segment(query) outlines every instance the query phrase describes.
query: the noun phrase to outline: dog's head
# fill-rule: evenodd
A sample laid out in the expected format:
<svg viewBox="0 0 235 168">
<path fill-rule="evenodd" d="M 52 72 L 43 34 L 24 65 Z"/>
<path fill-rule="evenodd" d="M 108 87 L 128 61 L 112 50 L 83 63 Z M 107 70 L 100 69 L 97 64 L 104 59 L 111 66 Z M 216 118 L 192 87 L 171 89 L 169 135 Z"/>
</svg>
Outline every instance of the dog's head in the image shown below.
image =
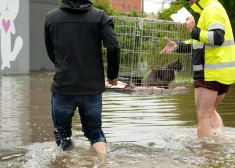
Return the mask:
<svg viewBox="0 0 235 168">
<path fill-rule="evenodd" d="M 175 60 L 167 64 L 164 68 L 167 69 L 171 69 L 177 71 L 182 71 L 183 70 L 183 66 L 182 62 L 178 59 L 176 60 Z"/>
</svg>

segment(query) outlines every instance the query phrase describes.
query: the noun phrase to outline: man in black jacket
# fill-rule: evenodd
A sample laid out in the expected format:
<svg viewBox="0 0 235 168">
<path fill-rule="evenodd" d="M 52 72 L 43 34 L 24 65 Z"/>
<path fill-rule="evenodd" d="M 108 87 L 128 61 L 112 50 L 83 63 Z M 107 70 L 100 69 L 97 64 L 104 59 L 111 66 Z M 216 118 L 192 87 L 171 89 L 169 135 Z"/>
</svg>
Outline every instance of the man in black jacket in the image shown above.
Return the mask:
<svg viewBox="0 0 235 168">
<path fill-rule="evenodd" d="M 111 18 L 103 11 L 93 7 L 91 0 L 63 0 L 61 5 L 47 14 L 45 24 L 45 43 L 48 55 L 51 61 L 54 63 L 56 72 L 51 86 L 52 96 L 51 101 L 52 111 L 52 115 L 54 126 L 54 132 L 56 143 L 64 150 L 70 150 L 73 144 L 70 138 L 72 134 L 72 118 L 77 107 L 79 112 L 84 136 L 88 138 L 96 152 L 100 154 L 106 154 L 107 152 L 106 139 L 102 130 L 102 122 L 101 118 L 102 112 L 102 94 L 105 90 L 105 79 L 102 55 L 102 42 L 107 51 L 108 68 L 107 73 L 108 82 L 112 85 L 117 85 L 119 67 L 120 53 L 120 49 L 114 29 L 114 25 Z"/>
</svg>

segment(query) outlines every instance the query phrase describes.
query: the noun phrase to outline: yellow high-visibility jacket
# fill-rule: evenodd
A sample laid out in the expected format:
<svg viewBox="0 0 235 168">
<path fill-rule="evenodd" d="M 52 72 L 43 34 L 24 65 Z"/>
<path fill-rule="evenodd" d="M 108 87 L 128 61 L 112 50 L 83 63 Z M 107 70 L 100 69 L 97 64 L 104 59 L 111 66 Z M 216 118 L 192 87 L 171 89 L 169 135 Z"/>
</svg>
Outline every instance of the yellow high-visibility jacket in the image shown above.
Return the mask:
<svg viewBox="0 0 235 168">
<path fill-rule="evenodd" d="M 201 0 L 198 2 L 193 4 L 191 7 L 194 11 L 200 13 L 200 17 L 197 26 L 193 30 L 191 34 L 193 40 L 192 44 L 187 44 L 183 42 L 179 42 L 179 51 L 182 52 L 192 46 L 192 61 L 194 73 L 194 80 L 212 81 L 216 81 L 225 84 L 229 85 L 234 83 L 235 79 L 235 46 L 233 34 L 230 22 L 227 14 L 225 10 L 221 4 L 216 0 Z"/>
</svg>

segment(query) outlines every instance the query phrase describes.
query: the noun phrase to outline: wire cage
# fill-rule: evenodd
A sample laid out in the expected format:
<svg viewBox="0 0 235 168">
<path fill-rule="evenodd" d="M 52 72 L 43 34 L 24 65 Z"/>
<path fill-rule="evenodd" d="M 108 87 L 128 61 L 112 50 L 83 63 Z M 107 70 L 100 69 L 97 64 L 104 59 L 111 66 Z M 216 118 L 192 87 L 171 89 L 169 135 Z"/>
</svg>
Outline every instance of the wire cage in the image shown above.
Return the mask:
<svg viewBox="0 0 235 168">
<path fill-rule="evenodd" d="M 121 49 L 120 67 L 118 85 L 116 86 L 112 86 L 106 83 L 106 90 L 124 93 L 139 95 L 166 94 L 175 94 L 188 93 L 190 87 L 191 71 L 191 52 L 186 53 L 160 54 L 160 53 L 166 45 L 165 37 L 167 37 L 171 40 L 176 41 L 184 41 L 190 39 L 190 34 L 186 31 L 185 24 L 168 21 L 149 19 L 126 17 L 112 17 L 115 25 L 115 29 Z M 107 66 L 106 54 L 104 49 L 104 61 Z M 105 65 L 105 71 L 107 67 Z"/>
</svg>

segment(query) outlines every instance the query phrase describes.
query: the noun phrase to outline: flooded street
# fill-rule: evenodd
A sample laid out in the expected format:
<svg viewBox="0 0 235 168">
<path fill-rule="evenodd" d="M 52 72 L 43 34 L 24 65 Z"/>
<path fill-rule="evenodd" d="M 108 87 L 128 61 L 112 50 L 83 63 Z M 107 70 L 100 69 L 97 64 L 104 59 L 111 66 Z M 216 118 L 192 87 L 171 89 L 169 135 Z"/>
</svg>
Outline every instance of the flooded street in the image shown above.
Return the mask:
<svg viewBox="0 0 235 168">
<path fill-rule="evenodd" d="M 163 95 L 144 97 L 127 95 L 119 93 L 105 92 L 103 95 L 103 129 L 107 137 L 109 155 L 105 156 L 97 156 L 86 139 L 81 131 L 81 126 L 78 111 L 75 115 L 73 123 L 73 134 L 72 138 L 75 145 L 74 149 L 68 152 L 63 152 L 55 145 L 53 131 L 53 126 L 51 117 L 50 98 L 50 87 L 53 76 L 41 74 L 32 75 L 4 76 L 0 77 L 0 167 L 33 168 L 104 168 L 192 168 L 202 167 L 209 168 L 235 168 L 235 84 L 217 109 L 224 121 L 225 129 L 225 138 L 197 139 L 196 132 L 197 123 L 194 102 L 193 88 L 192 87 L 189 94 L 175 95 Z"/>
</svg>

